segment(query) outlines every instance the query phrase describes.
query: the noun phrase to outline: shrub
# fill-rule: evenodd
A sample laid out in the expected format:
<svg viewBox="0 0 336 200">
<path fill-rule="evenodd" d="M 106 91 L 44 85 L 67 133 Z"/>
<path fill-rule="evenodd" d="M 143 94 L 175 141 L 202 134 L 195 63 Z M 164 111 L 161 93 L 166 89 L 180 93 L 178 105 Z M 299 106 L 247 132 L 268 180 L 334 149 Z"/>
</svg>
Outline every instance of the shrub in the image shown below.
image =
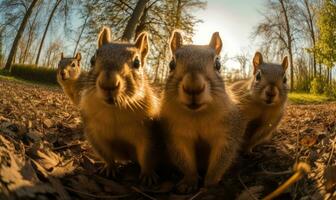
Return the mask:
<svg viewBox="0 0 336 200">
<path fill-rule="evenodd" d="M 311 87 L 311 79 L 308 77 L 304 77 L 306 78 L 298 79 L 297 80 L 295 84 L 295 90 L 298 91 L 305 92 L 309 92 Z"/>
<path fill-rule="evenodd" d="M 324 89 L 324 93 L 326 96 L 336 98 L 336 87 L 331 84 L 327 84 L 329 85 L 325 85 Z"/>
<path fill-rule="evenodd" d="M 324 85 L 326 84 L 323 80 L 323 79 L 319 77 L 316 77 L 311 81 L 310 86 L 310 92 L 314 94 L 322 94 L 324 90 Z"/>
<path fill-rule="evenodd" d="M 30 81 L 51 84 L 57 84 L 56 73 L 56 69 L 49 68 L 45 67 L 37 67 L 36 65 L 18 64 L 13 64 L 12 67 L 11 71 L 11 75 L 15 77 Z"/>
</svg>

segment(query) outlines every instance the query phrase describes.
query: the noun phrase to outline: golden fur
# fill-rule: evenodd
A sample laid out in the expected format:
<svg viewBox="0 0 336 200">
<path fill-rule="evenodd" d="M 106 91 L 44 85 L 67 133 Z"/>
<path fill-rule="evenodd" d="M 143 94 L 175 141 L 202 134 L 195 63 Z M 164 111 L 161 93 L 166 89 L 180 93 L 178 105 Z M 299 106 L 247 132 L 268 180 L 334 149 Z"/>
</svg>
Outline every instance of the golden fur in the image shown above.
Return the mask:
<svg viewBox="0 0 336 200">
<path fill-rule="evenodd" d="M 161 119 L 164 126 L 168 131 L 166 136 L 167 144 L 167 148 L 172 161 L 183 173 L 184 177 L 178 185 L 177 190 L 182 193 L 186 193 L 190 192 L 196 188 L 198 183 L 198 169 L 205 169 L 206 171 L 204 186 L 210 186 L 215 185 L 221 180 L 222 176 L 235 159 L 240 143 L 243 132 L 240 116 L 238 111 L 229 97 L 226 93 L 224 83 L 219 73 L 214 67 L 217 61 L 216 59 L 221 49 L 221 41 L 217 32 L 214 34 L 209 45 L 200 46 L 198 45 L 182 45 L 182 37 L 179 32 L 174 32 L 171 41 L 171 48 L 175 67 L 171 71 L 166 84 L 162 99 L 160 114 Z"/>
<path fill-rule="evenodd" d="M 251 79 L 239 81 L 230 86 L 230 92 L 232 97 L 235 101 L 236 105 L 238 105 L 247 121 L 247 126 L 244 137 L 246 145 L 244 145 L 247 151 L 251 152 L 255 146 L 271 138 L 273 132 L 279 123 L 283 115 L 287 97 L 288 87 L 286 82 L 285 71 L 288 65 L 286 57 L 282 64 L 264 63 L 261 55 L 258 51 L 253 59 L 254 69 L 254 75 Z M 271 93 L 271 98 L 266 94 Z M 259 80 L 257 80 L 257 76 L 260 76 Z"/>
<path fill-rule="evenodd" d="M 57 80 L 64 92 L 70 99 L 75 105 L 79 105 L 80 93 L 82 86 L 82 81 L 86 75 L 86 73 L 81 72 L 80 64 L 81 58 L 81 57 L 80 53 L 77 53 L 75 57 L 71 57 L 67 58 L 63 57 L 63 53 L 62 52 L 61 59 L 58 64 L 57 75 Z"/>
<path fill-rule="evenodd" d="M 113 168 L 116 162 L 120 161 L 122 162 L 130 160 L 139 163 L 141 170 L 141 178 L 144 183 L 149 184 L 155 181 L 154 170 L 155 159 L 153 155 L 154 147 L 153 135 L 150 130 L 154 119 L 158 111 L 158 101 L 154 93 L 149 85 L 144 72 L 145 59 L 148 51 L 148 42 L 146 33 L 141 33 L 134 44 L 113 42 L 110 39 L 110 29 L 104 28 L 100 34 L 98 42 L 99 47 L 93 61 L 93 67 L 87 76 L 85 88 L 81 96 L 80 106 L 84 122 L 86 136 L 93 147 L 100 156 Z M 138 68 L 134 68 L 134 63 L 137 58 L 144 60 Z"/>
</svg>

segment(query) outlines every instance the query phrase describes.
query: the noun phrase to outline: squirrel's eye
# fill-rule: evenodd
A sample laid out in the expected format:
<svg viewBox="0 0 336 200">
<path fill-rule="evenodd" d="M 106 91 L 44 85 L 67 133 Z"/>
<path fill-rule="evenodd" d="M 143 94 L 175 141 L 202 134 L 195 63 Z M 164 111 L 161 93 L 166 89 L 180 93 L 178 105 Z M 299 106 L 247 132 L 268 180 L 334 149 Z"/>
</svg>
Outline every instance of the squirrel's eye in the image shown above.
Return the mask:
<svg viewBox="0 0 336 200">
<path fill-rule="evenodd" d="M 137 69 L 140 67 L 140 60 L 137 58 L 135 58 L 133 62 L 133 67 Z"/>
<path fill-rule="evenodd" d="M 73 63 L 72 62 L 71 67 L 75 68 L 73 67 L 76 67 L 76 65 L 77 64 Z"/>
<path fill-rule="evenodd" d="M 176 64 L 175 60 L 171 60 L 169 64 L 170 71 L 172 71 L 176 68 Z"/>
<path fill-rule="evenodd" d="M 287 79 L 285 75 L 283 78 L 283 83 L 286 84 L 287 83 Z"/>
<path fill-rule="evenodd" d="M 215 61 L 215 68 L 218 72 L 220 70 L 221 66 L 221 64 L 219 58 L 216 58 Z"/>
<path fill-rule="evenodd" d="M 257 72 L 256 76 L 256 80 L 259 81 L 261 80 L 261 73 L 260 72 L 261 71 Z"/>
<path fill-rule="evenodd" d="M 92 68 L 95 64 L 95 55 L 91 57 L 90 62 Z"/>
</svg>

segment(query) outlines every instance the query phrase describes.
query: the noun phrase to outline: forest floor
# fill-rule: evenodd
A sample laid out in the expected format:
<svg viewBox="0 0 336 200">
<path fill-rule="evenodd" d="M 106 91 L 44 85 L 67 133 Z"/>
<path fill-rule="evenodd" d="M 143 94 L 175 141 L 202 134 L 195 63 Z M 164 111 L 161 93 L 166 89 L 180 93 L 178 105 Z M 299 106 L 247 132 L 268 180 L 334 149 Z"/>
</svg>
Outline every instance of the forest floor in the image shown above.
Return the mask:
<svg viewBox="0 0 336 200">
<path fill-rule="evenodd" d="M 299 105 L 290 103 L 287 107 L 285 116 L 274 137 L 269 143 L 257 147 L 254 153 L 248 156 L 240 156 L 218 187 L 205 190 L 189 195 L 178 195 L 173 192 L 173 188 L 178 178 L 174 174 L 163 179 L 157 187 L 150 189 L 143 189 L 137 184 L 137 167 L 133 165 L 125 166 L 118 180 L 114 180 L 99 173 L 99 169 L 103 164 L 93 153 L 83 134 L 81 119 L 78 111 L 59 88 L 54 87 L 42 86 L 0 78 L 0 199 L 205 199 L 234 199 L 243 191 L 251 197 L 241 199 L 260 199 L 274 190 L 288 179 L 293 173 L 293 167 L 296 162 L 301 161 L 305 162 L 311 166 L 311 172 L 284 192 L 278 199 L 336 199 L 336 146 L 336 102 L 329 102 L 318 104 Z"/>
</svg>

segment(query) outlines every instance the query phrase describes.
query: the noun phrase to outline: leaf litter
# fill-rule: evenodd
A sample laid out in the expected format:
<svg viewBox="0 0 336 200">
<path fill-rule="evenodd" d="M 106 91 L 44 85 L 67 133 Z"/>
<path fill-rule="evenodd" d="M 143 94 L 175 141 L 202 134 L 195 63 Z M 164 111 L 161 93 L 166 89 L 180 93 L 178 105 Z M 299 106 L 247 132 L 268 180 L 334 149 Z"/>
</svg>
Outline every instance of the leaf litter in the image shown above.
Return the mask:
<svg viewBox="0 0 336 200">
<path fill-rule="evenodd" d="M 85 139 L 79 111 L 68 99 L 59 88 L 20 83 L 15 81 L 0 79 L 0 199 L 202 199 L 206 200 L 217 199 L 261 199 L 274 190 L 291 176 L 294 164 L 300 161 L 309 164 L 313 170 L 309 174 L 275 199 L 336 199 L 336 151 L 335 147 L 336 135 L 336 103 L 329 103 L 317 105 L 288 105 L 285 116 L 272 140 L 265 144 L 257 147 L 252 155 L 241 155 L 231 169 L 227 172 L 219 186 L 201 190 L 195 194 L 181 195 L 174 193 L 174 186 L 178 178 L 178 174 L 174 174 L 168 177 L 163 177 L 158 187 L 151 189 L 145 189 L 137 184 L 137 174 L 139 170 L 133 163 L 121 168 L 123 175 L 115 180 L 98 172 L 104 163 L 93 153 L 92 149 Z"/>
</svg>

